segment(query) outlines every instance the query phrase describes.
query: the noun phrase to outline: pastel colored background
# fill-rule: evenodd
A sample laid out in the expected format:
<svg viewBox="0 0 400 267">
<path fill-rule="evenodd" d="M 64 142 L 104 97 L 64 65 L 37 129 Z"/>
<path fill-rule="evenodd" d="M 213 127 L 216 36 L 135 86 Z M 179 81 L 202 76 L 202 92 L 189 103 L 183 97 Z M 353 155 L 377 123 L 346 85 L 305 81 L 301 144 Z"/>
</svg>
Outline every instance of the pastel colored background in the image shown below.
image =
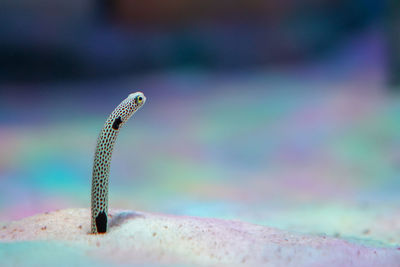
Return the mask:
<svg viewBox="0 0 400 267">
<path fill-rule="evenodd" d="M 209 4 L 203 13 L 178 1 L 174 5 L 177 11 L 181 5 L 189 10 L 187 16 L 175 17 L 175 9 L 147 8 L 141 5 L 144 16 L 138 16 L 126 1 L 120 1 L 108 12 L 106 1 L 77 3 L 73 1 L 65 7 L 53 6 L 43 0 L 44 10 L 23 0 L 18 6 L 10 0 L 4 3 L 9 13 L 1 19 L 0 79 L 0 221 L 14 220 L 46 211 L 74 207 L 89 207 L 92 163 L 97 137 L 107 116 L 130 93 L 142 90 L 147 97 L 147 103 L 123 128 L 117 140 L 111 166 L 109 207 L 239 220 L 298 232 L 339 236 L 351 241 L 386 247 L 400 246 L 400 97 L 398 91 L 397 51 L 390 48 L 392 32 L 398 18 L 385 10 L 392 2 L 369 1 L 346 4 L 342 0 L 334 9 L 328 0 L 321 6 L 304 7 L 296 13 L 294 4 L 287 3 L 287 9 L 271 6 L 256 12 L 257 8 L 249 7 L 244 20 L 235 17 L 240 8 L 226 9 Z M 210 9 L 227 17 L 210 16 Z M 277 9 L 283 12 L 271 18 Z M 335 19 L 338 12 L 343 15 L 340 20 Z"/>
</svg>

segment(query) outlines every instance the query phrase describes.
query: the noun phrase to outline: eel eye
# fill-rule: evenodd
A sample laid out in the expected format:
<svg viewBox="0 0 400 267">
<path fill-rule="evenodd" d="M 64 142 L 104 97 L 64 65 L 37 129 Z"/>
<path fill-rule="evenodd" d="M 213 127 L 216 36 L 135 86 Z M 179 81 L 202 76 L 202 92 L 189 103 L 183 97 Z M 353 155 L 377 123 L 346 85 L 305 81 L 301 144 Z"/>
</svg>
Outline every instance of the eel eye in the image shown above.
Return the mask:
<svg viewBox="0 0 400 267">
<path fill-rule="evenodd" d="M 142 96 L 138 96 L 136 99 L 136 101 L 138 104 L 142 103 L 143 99 L 143 97 Z"/>
</svg>

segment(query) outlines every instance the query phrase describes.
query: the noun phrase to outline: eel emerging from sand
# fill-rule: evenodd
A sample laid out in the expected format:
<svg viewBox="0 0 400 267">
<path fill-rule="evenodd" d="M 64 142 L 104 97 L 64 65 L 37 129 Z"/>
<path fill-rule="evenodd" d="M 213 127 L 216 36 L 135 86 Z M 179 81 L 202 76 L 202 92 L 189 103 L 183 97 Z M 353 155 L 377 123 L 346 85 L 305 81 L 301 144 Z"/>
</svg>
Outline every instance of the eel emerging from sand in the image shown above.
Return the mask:
<svg viewBox="0 0 400 267">
<path fill-rule="evenodd" d="M 114 144 L 122 125 L 145 103 L 146 99 L 142 92 L 137 92 L 131 94 L 117 106 L 106 121 L 104 126 L 98 138 L 94 161 L 92 177 L 91 202 L 91 234 L 104 233 L 107 231 L 108 199 L 108 190 L 110 165 Z"/>
</svg>

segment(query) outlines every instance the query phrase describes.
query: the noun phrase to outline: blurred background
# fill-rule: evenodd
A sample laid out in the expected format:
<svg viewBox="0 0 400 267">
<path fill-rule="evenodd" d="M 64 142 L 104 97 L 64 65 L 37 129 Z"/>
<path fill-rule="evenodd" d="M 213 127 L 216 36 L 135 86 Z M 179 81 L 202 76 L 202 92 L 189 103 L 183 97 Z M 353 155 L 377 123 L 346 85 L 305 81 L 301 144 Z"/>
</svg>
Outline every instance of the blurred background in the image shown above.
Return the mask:
<svg viewBox="0 0 400 267">
<path fill-rule="evenodd" d="M 357 242 L 394 246 L 400 244 L 400 99 L 398 94 L 400 79 L 400 3 L 394 0 L 333 0 L 270 1 L 252 0 L 219 1 L 39 0 L 1 0 L 0 9 L 0 221 L 15 220 L 41 212 L 71 207 L 89 207 L 92 163 L 97 137 L 107 116 L 130 93 L 141 90 L 147 97 L 147 103 L 126 125 L 119 135 L 111 164 L 110 207 L 239 220 L 300 232 L 333 235 Z"/>
</svg>

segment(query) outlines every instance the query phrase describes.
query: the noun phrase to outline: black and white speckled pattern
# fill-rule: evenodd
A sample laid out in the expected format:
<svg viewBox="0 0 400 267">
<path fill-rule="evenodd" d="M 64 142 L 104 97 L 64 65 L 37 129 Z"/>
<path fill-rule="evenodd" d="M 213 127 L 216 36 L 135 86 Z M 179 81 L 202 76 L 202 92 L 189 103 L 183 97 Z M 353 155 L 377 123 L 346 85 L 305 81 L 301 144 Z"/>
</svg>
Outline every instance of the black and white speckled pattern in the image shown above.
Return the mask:
<svg viewBox="0 0 400 267">
<path fill-rule="evenodd" d="M 145 103 L 146 99 L 142 92 L 137 92 L 132 94 L 131 94 L 117 106 L 106 121 L 104 126 L 98 138 L 94 161 L 92 177 L 91 206 L 91 234 L 102 233 L 107 232 L 108 197 L 108 190 L 110 165 L 114 144 L 117 136 L 123 124 Z"/>
</svg>

